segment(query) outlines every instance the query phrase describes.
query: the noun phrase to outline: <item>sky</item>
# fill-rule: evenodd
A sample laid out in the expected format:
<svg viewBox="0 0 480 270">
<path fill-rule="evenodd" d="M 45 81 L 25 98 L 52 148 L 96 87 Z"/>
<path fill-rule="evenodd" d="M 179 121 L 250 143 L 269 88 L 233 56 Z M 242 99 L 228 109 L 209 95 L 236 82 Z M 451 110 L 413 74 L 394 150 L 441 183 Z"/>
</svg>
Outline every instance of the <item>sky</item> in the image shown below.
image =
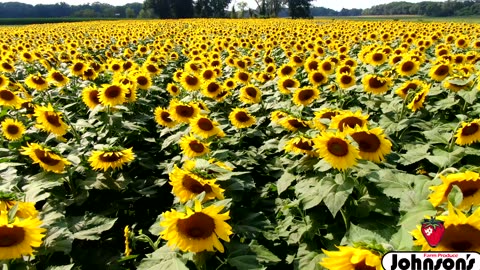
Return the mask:
<svg viewBox="0 0 480 270">
<path fill-rule="evenodd" d="M 371 7 L 375 5 L 383 4 L 388 3 L 393 1 L 391 0 L 333 0 L 316 0 L 311 2 L 315 6 L 320 6 L 328 8 L 339 11 L 343 8 L 359 8 L 363 9 Z M 90 0 L 24 0 L 12 0 L 11 2 L 19 2 L 31 4 L 33 5 L 38 4 L 53 4 L 59 2 L 64 2 L 70 5 L 76 5 L 96 2 L 97 0 L 94 1 Z M 143 0 L 98 0 L 98 2 L 105 3 L 118 6 L 123 5 L 134 2 L 143 3 Z M 256 8 L 255 0 L 232 0 L 232 3 L 243 1 L 247 2 L 251 8 Z M 405 0 L 408 2 L 420 2 L 426 0 Z M 441 2 L 443 0 L 428 0 L 433 1 Z M 9 2 L 5 0 L 0 0 L 0 2 Z"/>
</svg>

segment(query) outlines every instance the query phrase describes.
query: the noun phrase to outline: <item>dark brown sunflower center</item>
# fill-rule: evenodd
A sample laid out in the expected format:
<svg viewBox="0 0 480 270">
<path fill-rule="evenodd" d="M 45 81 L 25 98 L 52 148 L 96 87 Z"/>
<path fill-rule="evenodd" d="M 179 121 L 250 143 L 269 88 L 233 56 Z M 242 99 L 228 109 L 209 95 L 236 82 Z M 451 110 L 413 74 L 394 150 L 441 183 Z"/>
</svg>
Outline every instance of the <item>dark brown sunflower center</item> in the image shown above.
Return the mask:
<svg viewBox="0 0 480 270">
<path fill-rule="evenodd" d="M 213 82 L 209 84 L 208 83 L 207 90 L 210 93 L 214 93 L 218 91 L 220 87 L 217 83 Z"/>
<path fill-rule="evenodd" d="M 322 73 L 318 72 L 317 72 L 313 74 L 312 78 L 314 82 L 319 83 L 324 81 L 325 77 Z"/>
<path fill-rule="evenodd" d="M 295 81 L 291 79 L 288 79 L 284 80 L 282 84 L 284 88 L 291 88 L 295 86 Z"/>
<path fill-rule="evenodd" d="M 195 152 L 197 153 L 201 153 L 205 150 L 205 146 L 201 143 L 197 141 L 191 141 L 189 144 L 190 149 Z"/>
<path fill-rule="evenodd" d="M 105 96 L 109 98 L 115 98 L 119 97 L 122 92 L 122 90 L 119 86 L 111 85 L 113 86 L 109 86 L 105 91 Z"/>
<path fill-rule="evenodd" d="M 354 270 L 375 270 L 378 269 L 374 266 L 370 266 L 366 265 L 365 259 L 364 261 L 362 261 L 354 265 Z"/>
<path fill-rule="evenodd" d="M 320 118 L 329 119 L 330 119 L 338 114 L 337 112 L 327 112 L 323 113 L 320 117 Z"/>
<path fill-rule="evenodd" d="M 131 62 L 127 62 L 123 64 L 123 69 L 126 70 L 130 69 L 133 65 L 133 63 Z"/>
<path fill-rule="evenodd" d="M 310 89 L 303 89 L 305 90 L 301 90 L 298 95 L 298 99 L 301 101 L 307 101 L 311 99 L 314 95 L 315 94 L 314 90 Z"/>
<path fill-rule="evenodd" d="M 338 73 L 350 73 L 351 71 L 351 67 L 349 66 L 342 66 L 342 67 L 338 69 Z"/>
<path fill-rule="evenodd" d="M 87 77 L 91 77 L 95 75 L 95 73 L 93 69 L 91 68 L 87 69 L 85 72 L 84 70 L 84 75 Z"/>
<path fill-rule="evenodd" d="M 295 128 L 300 129 L 298 128 L 303 128 L 308 127 L 304 123 L 296 119 L 289 119 L 288 121 L 289 125 L 290 125 Z"/>
<path fill-rule="evenodd" d="M 243 61 L 237 61 L 237 63 L 236 63 L 238 67 L 242 68 L 242 69 L 246 67 L 246 63 Z"/>
<path fill-rule="evenodd" d="M 170 113 L 165 111 L 164 111 L 162 112 L 161 112 L 160 116 L 162 120 L 168 123 L 174 122 L 173 121 L 170 117 Z"/>
<path fill-rule="evenodd" d="M 371 77 L 373 78 L 370 78 L 368 82 L 370 87 L 375 89 L 378 88 L 382 88 L 385 84 L 386 86 L 387 81 L 379 80 L 379 79 L 375 77 Z"/>
<path fill-rule="evenodd" d="M 136 78 L 138 79 L 136 80 L 139 85 L 143 86 L 148 85 L 149 80 L 144 76 L 140 76 Z"/>
<path fill-rule="evenodd" d="M 54 72 L 52 75 L 52 77 L 55 81 L 59 82 L 63 82 L 65 79 L 65 78 L 62 74 L 58 72 Z"/>
<path fill-rule="evenodd" d="M 15 97 L 15 96 L 11 91 L 7 90 L 1 90 L 0 93 L 0 97 L 2 100 L 9 101 L 13 100 Z"/>
<path fill-rule="evenodd" d="M 381 53 L 374 53 L 372 56 L 372 60 L 375 62 L 379 62 L 383 60 L 384 59 L 384 55 Z"/>
<path fill-rule="evenodd" d="M 327 148 L 330 153 L 336 156 L 341 157 L 346 156 L 348 153 L 348 143 L 343 140 L 339 138 L 331 138 L 327 143 Z"/>
<path fill-rule="evenodd" d="M 245 91 L 247 95 L 253 98 L 255 98 L 257 95 L 257 90 L 255 88 L 251 87 L 247 87 Z"/>
<path fill-rule="evenodd" d="M 419 102 L 425 97 L 426 93 L 425 92 L 421 92 L 423 93 L 418 94 L 414 100 L 414 103 L 418 103 Z"/>
<path fill-rule="evenodd" d="M 343 131 L 345 126 L 347 126 L 351 128 L 353 128 L 357 125 L 359 126 L 363 126 L 363 124 L 362 120 L 356 117 L 352 116 L 348 117 L 347 117 L 341 120 L 338 125 L 338 129 L 341 131 Z"/>
<path fill-rule="evenodd" d="M 227 91 L 223 91 L 216 96 L 217 98 L 221 98 L 227 95 L 229 93 Z"/>
<path fill-rule="evenodd" d="M 113 64 L 112 66 L 112 70 L 114 70 L 115 71 L 120 69 L 122 67 L 118 64 Z"/>
<path fill-rule="evenodd" d="M 214 76 L 214 72 L 211 70 L 206 70 L 202 75 L 205 80 L 209 80 Z"/>
<path fill-rule="evenodd" d="M 235 113 L 235 119 L 239 122 L 243 122 L 241 123 L 247 122 L 251 119 L 250 118 L 247 113 L 246 113 L 242 111 Z"/>
<path fill-rule="evenodd" d="M 292 73 L 293 72 L 293 68 L 289 66 L 284 66 L 286 67 L 282 68 L 281 73 L 283 75 L 288 75 Z"/>
<path fill-rule="evenodd" d="M 313 150 L 313 147 L 311 142 L 307 141 L 304 141 L 302 140 L 298 142 L 293 144 L 296 148 L 298 148 L 302 150 L 310 151 Z"/>
<path fill-rule="evenodd" d="M 461 39 L 457 41 L 457 44 L 461 46 L 465 45 L 466 41 L 462 39 Z"/>
<path fill-rule="evenodd" d="M 209 237 L 214 233 L 215 227 L 215 223 L 213 218 L 206 214 L 198 212 L 185 219 L 179 219 L 177 223 L 177 228 L 180 233 L 190 238 L 197 239 L 205 239 Z"/>
<path fill-rule="evenodd" d="M 50 124 L 56 127 L 61 127 L 60 119 L 58 115 L 54 112 L 46 112 L 45 115 L 45 117 L 49 124 Z"/>
<path fill-rule="evenodd" d="M 469 136 L 475 134 L 479 129 L 479 124 L 475 123 L 471 123 L 462 128 L 461 135 L 464 136 Z"/>
<path fill-rule="evenodd" d="M 331 63 L 329 62 L 324 62 L 322 65 L 322 69 L 326 71 L 330 71 L 333 67 Z"/>
<path fill-rule="evenodd" d="M 98 92 L 97 90 L 93 90 L 89 92 L 89 97 L 90 101 L 96 104 L 100 104 L 101 103 L 98 97 Z"/>
<path fill-rule="evenodd" d="M 46 82 L 42 77 L 38 76 L 33 76 L 32 78 L 32 82 L 38 85 L 42 85 L 46 84 Z"/>
<path fill-rule="evenodd" d="M 178 92 L 178 87 L 174 85 L 173 84 L 170 88 L 171 92 L 176 93 Z"/>
<path fill-rule="evenodd" d="M 206 131 L 210 131 L 215 128 L 211 120 L 205 118 L 201 118 L 197 123 L 198 126 L 201 130 Z"/>
<path fill-rule="evenodd" d="M 340 80 L 342 84 L 348 85 L 349 84 L 353 81 L 353 78 L 351 76 L 347 75 L 343 75 L 341 78 L 341 80 Z"/>
<path fill-rule="evenodd" d="M 448 74 L 449 72 L 449 67 L 446 65 L 442 65 L 440 66 L 435 70 L 434 74 L 441 77 L 442 76 L 444 76 Z"/>
<path fill-rule="evenodd" d="M 5 78 L 4 80 L 1 76 L 0 79 L 0 84 L 1 86 L 3 82 L 4 84 L 5 80 Z"/>
<path fill-rule="evenodd" d="M 409 83 L 406 87 L 402 89 L 402 91 L 404 94 L 408 94 L 409 89 L 410 90 L 414 90 L 418 88 L 418 85 L 414 83 Z"/>
<path fill-rule="evenodd" d="M 105 152 L 107 153 L 103 153 L 99 156 L 99 160 L 101 160 L 103 162 L 107 162 L 112 163 L 110 162 L 115 162 L 121 159 L 121 155 L 117 154 L 119 153 L 111 152 Z"/>
<path fill-rule="evenodd" d="M 194 76 L 187 76 L 185 80 L 186 84 L 190 85 L 191 86 L 196 86 L 199 82 L 198 78 Z"/>
<path fill-rule="evenodd" d="M 80 72 L 84 67 L 84 64 L 82 63 L 77 63 L 73 66 L 73 70 L 76 72 Z"/>
<path fill-rule="evenodd" d="M 2 66 L 5 70 L 9 70 L 13 69 L 13 66 L 8 63 L 4 62 L 3 64 L 2 62 Z"/>
<path fill-rule="evenodd" d="M 478 181 L 453 181 L 448 187 L 445 193 L 445 194 L 449 194 L 455 184 L 456 185 L 460 188 L 464 198 L 467 197 L 475 195 L 480 189 L 480 185 Z"/>
<path fill-rule="evenodd" d="M 318 68 L 318 63 L 317 61 L 313 61 L 308 63 L 308 68 L 311 70 L 317 70 Z"/>
<path fill-rule="evenodd" d="M 60 161 L 60 160 L 52 158 L 49 154 L 44 151 L 39 149 L 35 149 L 34 151 L 35 155 L 41 162 L 50 166 L 54 166 L 61 162 Z"/>
<path fill-rule="evenodd" d="M 19 244 L 22 243 L 25 238 L 25 232 L 23 228 L 14 226 L 11 228 L 5 226 L 1 226 L 0 229 L 0 247 L 11 247 Z"/>
<path fill-rule="evenodd" d="M 158 71 L 158 69 L 154 66 L 156 65 L 150 64 L 146 66 L 146 68 L 149 72 L 154 73 Z"/>
<path fill-rule="evenodd" d="M 451 225 L 446 228 L 442 240 L 440 244 L 445 250 L 458 251 L 474 251 L 478 250 L 480 241 L 480 231 L 476 228 L 468 224 L 460 224 L 458 225 Z"/>
<path fill-rule="evenodd" d="M 401 68 L 402 71 L 405 72 L 409 72 L 413 70 L 415 66 L 415 65 L 412 61 L 408 61 L 404 63 L 403 64 Z"/>
<path fill-rule="evenodd" d="M 374 134 L 370 134 L 366 132 L 356 132 L 351 135 L 353 139 L 357 142 L 359 146 L 359 150 L 363 152 L 376 152 L 380 147 L 381 143 L 378 137 Z"/>
<path fill-rule="evenodd" d="M 227 81 L 226 85 L 227 87 L 232 88 L 234 86 L 234 82 L 232 81 Z"/>
<path fill-rule="evenodd" d="M 212 192 L 212 188 L 207 184 L 203 185 L 189 175 L 185 175 L 182 180 L 182 185 L 188 190 L 196 194 L 199 194 L 203 192 L 208 193 Z"/>
<path fill-rule="evenodd" d="M 248 74 L 244 72 L 240 72 L 238 75 L 239 80 L 246 82 L 249 80 L 249 76 Z"/>
<path fill-rule="evenodd" d="M 19 133 L 20 129 L 17 125 L 8 125 L 6 129 L 8 134 L 13 135 L 15 135 Z"/>
</svg>

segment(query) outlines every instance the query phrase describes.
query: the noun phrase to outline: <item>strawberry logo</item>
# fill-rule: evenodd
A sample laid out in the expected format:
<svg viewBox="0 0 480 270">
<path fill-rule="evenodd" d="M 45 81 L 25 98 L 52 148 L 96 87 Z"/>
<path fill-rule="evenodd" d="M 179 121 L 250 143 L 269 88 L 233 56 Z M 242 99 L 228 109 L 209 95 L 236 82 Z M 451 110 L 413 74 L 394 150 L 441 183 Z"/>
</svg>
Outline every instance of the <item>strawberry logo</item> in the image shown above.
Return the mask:
<svg viewBox="0 0 480 270">
<path fill-rule="evenodd" d="M 439 220 L 432 216 L 430 219 L 424 219 L 421 223 L 421 231 L 427 242 L 430 246 L 431 247 L 435 247 L 439 244 L 441 240 L 445 230 L 444 223 L 443 221 Z"/>
</svg>

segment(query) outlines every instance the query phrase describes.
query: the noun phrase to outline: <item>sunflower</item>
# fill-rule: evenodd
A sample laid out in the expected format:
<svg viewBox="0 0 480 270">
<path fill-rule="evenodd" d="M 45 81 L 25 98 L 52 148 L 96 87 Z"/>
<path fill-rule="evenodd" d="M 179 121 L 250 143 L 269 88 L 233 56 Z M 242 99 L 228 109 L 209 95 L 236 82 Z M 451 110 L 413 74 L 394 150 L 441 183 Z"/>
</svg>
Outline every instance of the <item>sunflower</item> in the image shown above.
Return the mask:
<svg viewBox="0 0 480 270">
<path fill-rule="evenodd" d="M 204 138 L 208 138 L 212 136 L 219 135 L 223 134 L 223 131 L 218 127 L 218 123 L 215 121 L 209 119 L 208 117 L 198 114 L 196 117 L 190 120 L 190 125 L 191 129 L 195 134 L 200 136 Z"/>
<path fill-rule="evenodd" d="M 179 199 L 181 203 L 184 203 L 192 199 L 203 192 L 205 192 L 204 202 L 205 201 L 211 200 L 216 198 L 221 200 L 224 199 L 223 192 L 225 191 L 217 184 L 215 179 L 205 179 L 189 171 L 178 168 L 175 164 L 173 171 L 169 173 L 170 184 L 173 188 L 173 192 Z"/>
<path fill-rule="evenodd" d="M 291 94 L 291 90 L 294 90 L 300 86 L 300 82 L 296 79 L 289 77 L 281 77 L 278 81 L 278 87 L 279 91 L 283 94 Z"/>
<path fill-rule="evenodd" d="M 85 87 L 82 91 L 82 100 L 90 109 L 94 109 L 96 106 L 101 104 L 100 100 L 99 99 L 99 92 L 96 86 L 88 86 L 90 87 Z"/>
<path fill-rule="evenodd" d="M 38 91 L 43 91 L 48 89 L 48 81 L 39 74 L 35 75 L 34 74 L 30 74 L 25 80 L 25 84 L 30 88 L 34 89 Z"/>
<path fill-rule="evenodd" d="M 196 116 L 200 114 L 200 109 L 196 104 L 192 102 L 188 103 L 184 103 L 177 100 L 172 100 L 170 103 L 169 110 L 170 114 L 170 118 L 175 121 L 185 123 L 189 123 L 191 119 L 195 118 Z"/>
<path fill-rule="evenodd" d="M 11 91 L 6 89 L 0 89 L 0 105 L 5 106 L 10 106 L 16 108 L 20 108 L 22 103 L 26 102 Z"/>
<path fill-rule="evenodd" d="M 177 122 L 173 120 L 172 119 L 169 110 L 161 107 L 157 107 L 154 112 L 155 118 L 156 123 L 160 125 L 161 126 L 163 126 L 171 128 L 175 127 L 177 124 Z"/>
<path fill-rule="evenodd" d="M 329 75 L 334 73 L 335 69 L 335 63 L 332 62 L 327 60 L 323 60 L 320 64 L 319 68 L 318 70 L 322 72 L 328 76 Z"/>
<path fill-rule="evenodd" d="M 384 52 L 380 51 L 376 51 L 372 52 L 367 55 L 366 62 L 372 65 L 377 66 L 378 66 L 384 63 L 388 60 L 387 56 Z"/>
<path fill-rule="evenodd" d="M 362 83 L 366 92 L 368 93 L 379 94 L 385 93 L 389 88 L 392 83 L 391 79 L 387 77 L 382 77 L 377 75 L 369 74 L 365 76 L 364 76 L 362 80 Z"/>
<path fill-rule="evenodd" d="M 81 76 L 83 80 L 85 80 L 94 81 L 98 76 L 97 72 L 93 69 L 93 68 L 90 67 L 86 68 Z"/>
<path fill-rule="evenodd" d="M 229 212 L 219 214 L 225 206 L 219 206 L 211 205 L 203 209 L 200 201 L 195 201 L 195 205 L 194 209 L 186 208 L 186 213 L 177 211 L 173 209 L 162 214 L 163 219 L 159 224 L 164 228 L 160 234 L 163 239 L 168 241 L 166 245 L 176 247 L 185 252 L 214 251 L 214 248 L 223 253 L 225 249 L 219 240 L 219 238 L 229 243 L 229 237 L 232 233 L 232 228 L 225 221 L 230 219 Z"/>
<path fill-rule="evenodd" d="M 242 70 L 238 70 L 235 74 L 235 77 L 234 77 L 236 81 L 242 84 L 246 84 L 245 85 L 249 83 L 251 79 L 251 74 L 246 71 Z"/>
<path fill-rule="evenodd" d="M 446 63 L 439 63 L 439 64 L 432 66 L 429 72 L 429 76 L 434 80 L 437 81 L 441 81 L 445 79 L 452 71 L 450 64 Z"/>
<path fill-rule="evenodd" d="M 210 151 L 209 147 L 209 143 L 204 143 L 197 139 L 195 137 L 193 134 L 189 134 L 191 135 L 186 135 L 181 138 L 179 142 L 180 147 L 185 155 L 190 158 L 193 158 L 202 156 L 209 153 Z"/>
<path fill-rule="evenodd" d="M 0 71 L 6 72 L 9 73 L 13 73 L 15 71 L 15 67 L 11 64 L 10 65 L 9 61 L 2 61 L 4 62 L 0 62 Z"/>
<path fill-rule="evenodd" d="M 335 116 L 341 113 L 341 111 L 328 108 L 324 108 L 319 111 L 315 111 L 314 113 L 314 117 L 312 120 L 314 127 L 318 130 L 322 131 L 326 129 L 327 129 L 327 127 L 322 121 L 327 119 L 330 120 Z"/>
<path fill-rule="evenodd" d="M 35 106 L 35 115 L 36 117 L 37 127 L 48 132 L 50 132 L 58 136 L 62 136 L 66 134 L 68 127 L 61 117 L 62 113 L 55 111 L 50 103 L 47 107 L 41 106 Z"/>
<path fill-rule="evenodd" d="M 290 131 L 294 132 L 299 130 L 304 131 L 310 129 L 310 124 L 309 122 L 292 116 L 286 115 L 278 120 L 278 122 L 281 126 Z"/>
<path fill-rule="evenodd" d="M 330 251 L 322 250 L 327 257 L 322 260 L 319 264 L 327 269 L 332 270 L 383 270 L 381 263 L 381 255 L 376 252 L 366 249 L 346 246 L 339 246 L 337 251 Z"/>
<path fill-rule="evenodd" d="M 249 113 L 247 109 L 237 108 L 235 108 L 229 115 L 229 119 L 233 126 L 234 126 L 238 129 L 247 128 L 255 124 L 256 122 L 256 118 Z"/>
<path fill-rule="evenodd" d="M 37 218 L 33 218 L 31 217 L 23 219 L 16 217 L 13 221 L 9 219 L 8 212 L 4 211 L 0 211 L 0 260 L 7 260 L 20 258 L 23 256 L 31 256 L 34 252 L 34 248 L 40 247 L 42 243 L 42 238 L 45 236 L 46 228 L 40 228 L 42 221 Z"/>
<path fill-rule="evenodd" d="M 227 89 L 233 89 L 237 87 L 237 83 L 236 83 L 235 79 L 231 78 L 229 78 L 223 82 L 223 86 Z"/>
<path fill-rule="evenodd" d="M 218 95 L 219 94 L 224 91 L 223 88 L 223 86 L 215 81 L 207 81 L 203 83 L 202 88 L 202 94 L 210 98 L 215 99 Z"/>
<path fill-rule="evenodd" d="M 84 72 L 87 68 L 87 65 L 82 61 L 76 61 L 78 62 L 73 62 L 71 66 L 70 67 L 71 73 L 76 76 L 82 76 Z"/>
<path fill-rule="evenodd" d="M 340 73 L 336 75 L 336 80 L 339 85 L 340 88 L 345 89 L 349 88 L 355 85 L 356 81 L 356 80 L 355 76 L 349 73 Z"/>
<path fill-rule="evenodd" d="M 317 86 L 326 84 L 328 81 L 328 76 L 324 73 L 321 71 L 313 71 L 308 74 L 308 76 L 309 82 L 314 86 L 316 87 Z"/>
<path fill-rule="evenodd" d="M 60 72 L 54 69 L 51 69 L 47 76 L 47 82 L 54 85 L 58 87 L 63 87 L 69 83 L 69 78 L 65 76 Z"/>
<path fill-rule="evenodd" d="M 414 112 L 419 109 L 423 107 L 423 104 L 430 90 L 430 85 L 426 85 L 418 92 L 417 92 L 412 100 L 408 105 L 407 107 L 413 111 Z"/>
<path fill-rule="evenodd" d="M 447 251 L 451 252 L 460 251 L 480 251 L 480 207 L 475 210 L 468 218 L 461 210 L 454 208 L 452 204 L 448 204 L 448 216 L 437 216 L 436 219 L 443 221 L 445 229 L 442 239 L 436 247 L 430 247 L 426 240 L 422 234 L 420 225 L 417 229 L 411 232 L 411 233 L 415 239 L 414 244 L 417 246 L 421 246 L 421 251 Z"/>
<path fill-rule="evenodd" d="M 135 82 L 138 88 L 144 90 L 148 90 L 152 85 L 152 80 L 149 74 L 148 73 L 140 72 L 136 72 L 129 76 L 129 78 L 134 82 Z"/>
<path fill-rule="evenodd" d="M 92 151 L 91 155 L 88 160 L 91 166 L 95 170 L 100 170 L 107 171 L 110 167 L 114 170 L 117 168 L 122 168 L 122 166 L 133 161 L 135 157 L 131 148 L 119 150 L 121 149 L 114 149 L 100 150 Z"/>
<path fill-rule="evenodd" d="M 425 82 L 415 79 L 414 80 L 410 80 L 403 83 L 400 87 L 395 90 L 395 93 L 401 97 L 402 99 L 406 99 L 410 91 L 415 91 L 416 89 L 420 89 L 427 86 Z"/>
<path fill-rule="evenodd" d="M 8 78 L 3 75 L 0 74 L 0 89 L 3 88 L 5 88 L 8 84 L 9 86 L 10 80 Z"/>
<path fill-rule="evenodd" d="M 271 111 L 270 120 L 274 123 L 278 123 L 285 117 L 289 116 L 288 114 L 282 111 L 277 110 L 272 112 Z"/>
<path fill-rule="evenodd" d="M 434 192 L 429 196 L 429 200 L 435 208 L 442 203 L 448 201 L 448 196 L 454 185 L 459 187 L 463 195 L 463 200 L 458 207 L 459 209 L 463 210 L 467 210 L 471 207 L 480 205 L 480 174 L 472 171 L 467 171 L 460 173 L 456 173 L 450 174 L 446 176 L 440 174 L 440 179 L 442 180 L 442 184 L 437 186 L 431 186 L 430 189 Z"/>
<path fill-rule="evenodd" d="M 7 212 L 16 207 L 17 207 L 15 215 L 17 217 L 23 219 L 31 217 L 33 218 L 37 217 L 39 213 L 38 212 L 35 207 L 35 204 L 31 202 L 25 202 L 19 201 L 17 200 L 15 195 L 13 194 L 4 193 L 0 192 L 0 211 L 7 211 Z"/>
<path fill-rule="evenodd" d="M 117 84 L 104 84 L 103 83 L 102 88 L 99 89 L 98 98 L 100 102 L 103 106 L 115 106 L 124 103 L 126 100 L 126 96 L 129 91 L 124 85 L 120 83 L 115 83 Z"/>
<path fill-rule="evenodd" d="M 180 89 L 176 84 L 172 83 L 168 83 L 167 86 L 167 90 L 170 94 L 170 95 L 174 97 L 179 95 L 180 93 Z"/>
<path fill-rule="evenodd" d="M 326 161 L 334 168 L 341 170 L 345 170 L 356 165 L 359 158 L 359 150 L 354 147 L 348 139 L 346 139 L 344 134 L 339 132 L 335 133 L 326 132 L 322 132 L 321 135 L 313 139 L 314 143 L 319 154 L 322 158 Z"/>
<path fill-rule="evenodd" d="M 317 156 L 317 154 L 314 149 L 314 143 L 312 139 L 301 136 L 300 136 L 289 140 L 286 144 L 284 148 L 285 151 L 294 153 L 303 154 L 310 156 Z"/>
<path fill-rule="evenodd" d="M 376 128 L 368 130 L 367 128 L 357 128 L 352 131 L 348 133 L 358 145 L 360 157 L 364 159 L 372 161 L 378 163 L 382 162 L 387 154 L 391 152 L 392 143 L 384 136 L 382 128 Z"/>
<path fill-rule="evenodd" d="M 417 73 L 420 68 L 420 64 L 419 62 L 412 59 L 406 58 L 404 58 L 400 61 L 399 61 L 396 67 L 396 70 L 399 75 L 402 76 L 408 77 L 413 75 Z"/>
<path fill-rule="evenodd" d="M 288 64 L 283 64 L 279 69 L 278 67 L 277 73 L 279 77 L 293 77 L 293 76 L 296 72 L 296 68 L 294 65 Z"/>
<path fill-rule="evenodd" d="M 25 127 L 23 123 L 20 121 L 9 118 L 6 118 L 1 124 L 4 137 L 9 140 L 11 141 L 15 141 L 21 139 L 25 131 Z"/>
<path fill-rule="evenodd" d="M 362 115 L 361 111 L 357 111 L 354 113 L 350 111 L 345 111 L 331 118 L 330 128 L 337 129 L 341 132 L 351 129 L 353 129 L 357 126 L 362 127 L 366 126 L 367 122 L 367 120 L 369 116 L 367 114 L 366 116 Z"/>
<path fill-rule="evenodd" d="M 189 91 L 194 91 L 199 90 L 202 84 L 202 82 L 200 78 L 197 75 L 186 72 L 184 72 L 181 77 L 180 80 L 180 82 L 183 88 Z"/>
<path fill-rule="evenodd" d="M 247 104 L 259 103 L 261 100 L 262 96 L 262 92 L 258 88 L 253 85 L 250 84 L 245 86 L 240 89 L 240 93 L 239 97 L 241 101 Z"/>
<path fill-rule="evenodd" d="M 66 165 L 72 164 L 66 159 L 53 152 L 51 149 L 44 147 L 38 143 L 34 143 L 30 144 L 28 142 L 27 147 L 22 147 L 23 152 L 22 150 L 21 154 L 27 155 L 32 159 L 34 164 L 37 163 L 46 171 L 49 171 L 57 173 L 62 173 L 64 170 Z"/>
<path fill-rule="evenodd" d="M 476 142 L 480 141 L 480 119 L 476 119 L 470 122 L 462 122 L 460 127 L 457 131 L 455 135 L 456 139 L 455 143 L 459 145 L 469 145 Z"/>
<path fill-rule="evenodd" d="M 306 106 L 310 104 L 318 98 L 320 94 L 320 92 L 317 88 L 313 87 L 305 87 L 298 89 L 294 92 L 293 99 L 293 103 L 299 106 L 301 105 Z"/>
</svg>

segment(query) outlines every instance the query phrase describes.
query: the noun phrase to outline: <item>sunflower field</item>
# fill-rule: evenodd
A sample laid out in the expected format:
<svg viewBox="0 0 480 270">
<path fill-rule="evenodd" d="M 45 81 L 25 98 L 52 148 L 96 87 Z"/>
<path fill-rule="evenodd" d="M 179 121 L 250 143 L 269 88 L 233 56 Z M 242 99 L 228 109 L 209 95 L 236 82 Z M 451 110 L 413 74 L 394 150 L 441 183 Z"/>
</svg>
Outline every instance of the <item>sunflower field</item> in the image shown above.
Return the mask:
<svg viewBox="0 0 480 270">
<path fill-rule="evenodd" d="M 250 19 L 246 20 L 192 19 L 65 23 L 0 28 L 0 261 L 4 269 L 281 269 L 382 270 L 381 256 L 389 251 L 480 251 L 480 107 L 479 103 L 480 25 L 463 23 L 373 22 L 331 20 Z M 430 248 L 420 230 L 420 222 L 431 215 L 445 222 L 445 235 L 438 246 Z"/>
</svg>

